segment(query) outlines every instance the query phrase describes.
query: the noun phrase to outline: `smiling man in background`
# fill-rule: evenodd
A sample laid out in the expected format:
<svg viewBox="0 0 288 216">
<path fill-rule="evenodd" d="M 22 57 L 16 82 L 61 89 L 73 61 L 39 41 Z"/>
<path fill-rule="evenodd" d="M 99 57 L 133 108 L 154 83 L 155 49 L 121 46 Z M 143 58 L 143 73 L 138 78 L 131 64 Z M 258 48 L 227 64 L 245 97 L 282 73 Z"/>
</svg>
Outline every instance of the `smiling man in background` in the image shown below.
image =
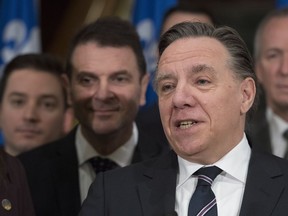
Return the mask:
<svg viewBox="0 0 288 216">
<path fill-rule="evenodd" d="M 79 123 L 72 132 L 62 139 L 31 152 L 25 154 L 20 157 L 26 170 L 37 215 L 46 216 L 77 216 L 81 205 L 87 194 L 90 185 L 100 172 L 129 165 L 133 163 L 154 157 L 160 154 L 168 148 L 142 132 L 136 125 L 135 118 L 140 106 L 145 104 L 145 95 L 148 79 L 146 71 L 146 65 L 139 38 L 135 29 L 132 24 L 119 18 L 109 18 L 100 18 L 80 30 L 72 41 L 67 60 L 67 71 L 69 75 L 72 105 L 77 119 Z"/>
</svg>

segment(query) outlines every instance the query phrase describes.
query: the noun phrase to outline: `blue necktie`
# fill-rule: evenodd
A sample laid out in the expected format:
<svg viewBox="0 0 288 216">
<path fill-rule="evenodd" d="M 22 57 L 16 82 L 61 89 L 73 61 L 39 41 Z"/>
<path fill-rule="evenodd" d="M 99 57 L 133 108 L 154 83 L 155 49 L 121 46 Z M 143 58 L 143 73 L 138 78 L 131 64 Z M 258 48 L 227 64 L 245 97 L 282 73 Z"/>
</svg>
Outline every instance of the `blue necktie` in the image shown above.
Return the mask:
<svg viewBox="0 0 288 216">
<path fill-rule="evenodd" d="M 188 216 L 217 216 L 217 208 L 216 199 L 214 194 L 211 188 L 212 183 L 218 174 L 219 175 L 222 171 L 222 170 L 215 166 L 211 166 L 213 167 L 209 167 L 201 168 L 193 174 L 198 176 L 198 181 L 195 192 L 193 194 L 189 203 Z"/>
</svg>

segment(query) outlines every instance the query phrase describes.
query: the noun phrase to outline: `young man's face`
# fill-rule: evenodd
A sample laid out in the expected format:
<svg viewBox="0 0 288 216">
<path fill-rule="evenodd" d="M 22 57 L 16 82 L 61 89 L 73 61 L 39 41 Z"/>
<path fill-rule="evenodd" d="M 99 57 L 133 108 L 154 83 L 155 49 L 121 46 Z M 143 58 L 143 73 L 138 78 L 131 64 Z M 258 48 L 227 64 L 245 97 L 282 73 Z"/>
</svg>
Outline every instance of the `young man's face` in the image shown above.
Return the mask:
<svg viewBox="0 0 288 216">
<path fill-rule="evenodd" d="M 30 69 L 20 69 L 12 73 L 9 78 L 8 78 L 1 105 L 0 116 L 1 126 L 5 140 L 5 148 L 10 154 L 15 155 L 26 151 L 48 142 L 58 139 L 63 135 L 63 126 L 65 109 L 64 96 L 60 80 L 55 76 L 47 72 L 37 71 Z"/>
</svg>

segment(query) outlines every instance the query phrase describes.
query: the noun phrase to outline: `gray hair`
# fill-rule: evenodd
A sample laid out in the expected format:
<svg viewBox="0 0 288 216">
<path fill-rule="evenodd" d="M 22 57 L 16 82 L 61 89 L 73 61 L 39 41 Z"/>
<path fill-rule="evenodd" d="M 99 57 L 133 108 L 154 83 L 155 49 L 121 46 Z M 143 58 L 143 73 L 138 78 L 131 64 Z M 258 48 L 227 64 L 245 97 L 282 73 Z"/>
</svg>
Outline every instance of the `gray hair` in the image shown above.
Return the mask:
<svg viewBox="0 0 288 216">
<path fill-rule="evenodd" d="M 257 61 L 260 56 L 261 50 L 261 41 L 264 30 L 267 25 L 272 19 L 277 18 L 283 18 L 288 17 L 288 7 L 285 8 L 272 10 L 271 12 L 266 15 L 260 23 L 255 34 L 254 43 L 254 57 Z"/>
</svg>

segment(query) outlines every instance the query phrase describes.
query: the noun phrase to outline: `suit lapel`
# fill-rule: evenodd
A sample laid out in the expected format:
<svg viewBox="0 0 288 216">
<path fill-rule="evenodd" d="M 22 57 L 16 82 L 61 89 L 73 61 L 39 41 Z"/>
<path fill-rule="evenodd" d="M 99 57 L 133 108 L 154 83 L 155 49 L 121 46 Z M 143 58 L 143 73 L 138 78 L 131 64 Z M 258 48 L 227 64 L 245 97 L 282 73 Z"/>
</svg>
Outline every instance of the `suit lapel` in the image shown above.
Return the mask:
<svg viewBox="0 0 288 216">
<path fill-rule="evenodd" d="M 165 154 L 153 167 L 148 169 L 144 174 L 144 175 L 147 180 L 143 182 L 138 185 L 138 191 L 143 211 L 143 216 L 159 216 L 171 214 L 174 210 L 175 206 L 175 195 L 176 181 L 178 166 L 177 158 L 174 152 L 171 151 L 169 154 Z"/>
<path fill-rule="evenodd" d="M 138 127 L 139 136 L 137 145 L 134 152 L 132 160 L 132 163 L 134 163 L 149 159 L 150 159 L 159 155 L 164 152 L 168 152 L 169 150 L 169 146 L 164 143 L 165 144 L 162 144 L 157 141 L 153 138 L 148 135 Z"/>
<path fill-rule="evenodd" d="M 55 158 L 56 158 L 54 166 L 56 167 L 56 171 L 53 175 L 54 183 L 56 186 L 57 199 L 62 201 L 60 203 L 59 201 L 60 209 L 63 215 L 76 215 L 79 211 L 81 203 L 80 196 L 79 183 L 78 162 L 75 143 L 75 138 L 76 128 L 63 140 L 63 144 L 58 149 Z M 68 202 L 63 202 L 65 199 Z"/>
<path fill-rule="evenodd" d="M 282 172 L 274 160 L 269 159 L 267 155 L 261 154 L 256 153 L 252 151 L 252 154 L 250 162 L 249 167 L 243 200 L 241 208 L 240 216 L 253 215 L 259 215 L 263 216 L 267 215 L 271 215 L 273 209 L 277 204 L 285 185 L 284 180 L 283 174 Z"/>
</svg>

